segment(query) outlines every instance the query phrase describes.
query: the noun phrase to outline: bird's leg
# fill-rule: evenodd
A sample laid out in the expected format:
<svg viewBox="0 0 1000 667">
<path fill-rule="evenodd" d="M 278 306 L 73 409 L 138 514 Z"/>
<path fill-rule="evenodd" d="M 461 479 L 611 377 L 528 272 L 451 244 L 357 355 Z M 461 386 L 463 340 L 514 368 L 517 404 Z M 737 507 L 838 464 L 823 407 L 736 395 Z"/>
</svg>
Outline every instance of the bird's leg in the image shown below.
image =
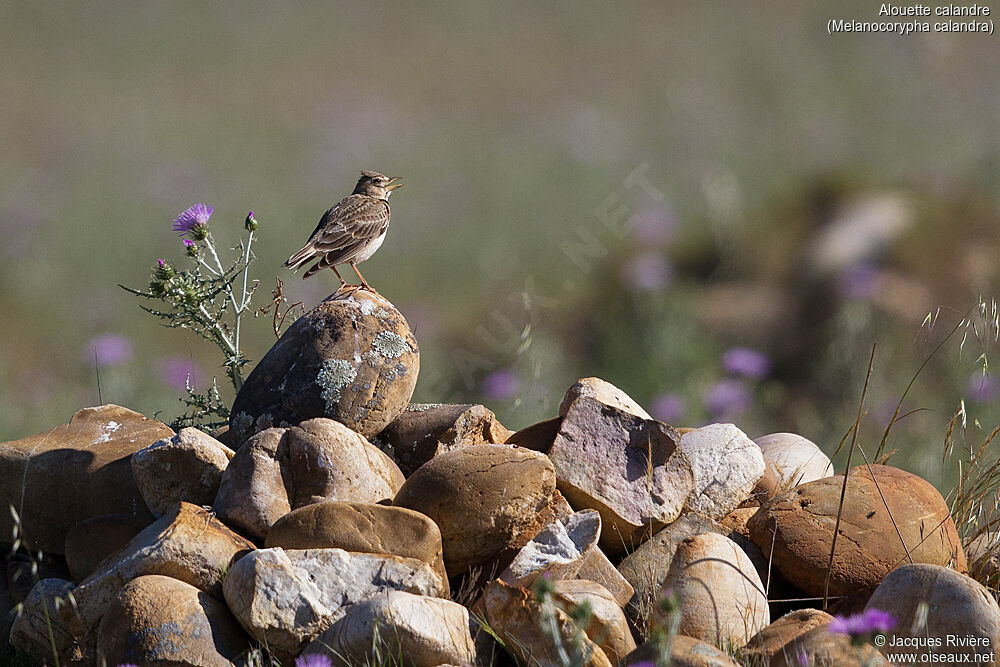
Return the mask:
<svg viewBox="0 0 1000 667">
<path fill-rule="evenodd" d="M 359 277 L 361 281 L 361 286 L 366 290 L 380 296 L 378 292 L 371 287 L 363 277 L 357 267 L 355 262 L 351 261 L 350 264 L 355 271 Z"/>
<path fill-rule="evenodd" d="M 330 266 L 331 270 L 335 273 L 340 282 L 340 285 L 336 293 L 338 294 L 350 287 L 355 287 L 355 291 L 361 287 L 359 286 L 353 286 L 349 285 L 342 277 L 339 273 L 335 266 Z"/>
</svg>

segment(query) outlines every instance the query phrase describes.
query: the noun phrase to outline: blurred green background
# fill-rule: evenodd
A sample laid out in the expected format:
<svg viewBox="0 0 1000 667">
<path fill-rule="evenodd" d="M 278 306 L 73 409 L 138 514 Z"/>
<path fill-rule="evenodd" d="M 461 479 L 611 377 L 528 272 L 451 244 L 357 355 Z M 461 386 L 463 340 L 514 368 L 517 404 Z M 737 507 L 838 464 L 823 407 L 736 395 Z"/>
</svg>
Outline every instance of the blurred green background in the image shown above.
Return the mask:
<svg viewBox="0 0 1000 667">
<path fill-rule="evenodd" d="M 184 261 L 171 219 L 196 201 L 216 207 L 210 226 L 223 245 L 237 242 L 248 209 L 260 220 L 255 272 L 263 304 L 278 275 L 290 300 L 312 306 L 336 286 L 332 273 L 303 282 L 279 265 L 303 243 L 324 209 L 350 192 L 360 168 L 403 176 L 407 186 L 394 197 L 392 230 L 380 252 L 361 270 L 407 316 L 422 347 L 421 375 L 414 401 L 485 402 L 512 429 L 554 415 L 564 389 L 579 376 L 599 375 L 622 387 L 657 416 L 680 426 L 733 420 L 750 435 L 796 430 L 831 453 L 854 419 L 872 345 L 877 344 L 861 444 L 873 451 L 907 383 L 934 347 L 983 295 L 988 312 L 945 343 L 911 388 L 902 410 L 918 410 L 891 430 L 894 462 L 945 486 L 953 473 L 939 458 L 949 420 L 964 400 L 970 447 L 998 423 L 998 385 L 982 368 L 993 346 L 1000 166 L 1000 54 L 988 37 L 976 35 L 826 35 L 827 18 L 875 19 L 877 4 L 844 2 L 644 3 L 298 3 L 3 2 L 0 50 L 0 311 L 4 336 L 0 354 L 0 440 L 22 437 L 66 420 L 74 410 L 98 403 L 97 369 L 104 399 L 169 421 L 182 411 L 178 385 L 190 370 L 200 388 L 221 371 L 217 353 L 188 332 L 161 328 L 118 283 L 143 288 L 155 258 Z M 244 326 L 245 352 L 256 361 L 275 340 L 266 316 Z M 922 325 L 928 313 L 940 313 L 933 328 Z"/>
</svg>

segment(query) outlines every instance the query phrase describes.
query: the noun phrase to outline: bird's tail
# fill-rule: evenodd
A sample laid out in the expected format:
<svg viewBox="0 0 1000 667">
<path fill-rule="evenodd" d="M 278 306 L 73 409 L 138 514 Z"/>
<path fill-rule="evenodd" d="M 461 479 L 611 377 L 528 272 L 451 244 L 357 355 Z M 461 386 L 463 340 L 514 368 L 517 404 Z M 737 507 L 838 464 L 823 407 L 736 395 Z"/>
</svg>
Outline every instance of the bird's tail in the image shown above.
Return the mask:
<svg viewBox="0 0 1000 667">
<path fill-rule="evenodd" d="M 293 270 L 293 271 L 299 269 L 304 264 L 311 260 L 314 256 L 314 249 L 310 244 L 308 244 L 292 255 L 284 264 L 284 266 Z"/>
</svg>

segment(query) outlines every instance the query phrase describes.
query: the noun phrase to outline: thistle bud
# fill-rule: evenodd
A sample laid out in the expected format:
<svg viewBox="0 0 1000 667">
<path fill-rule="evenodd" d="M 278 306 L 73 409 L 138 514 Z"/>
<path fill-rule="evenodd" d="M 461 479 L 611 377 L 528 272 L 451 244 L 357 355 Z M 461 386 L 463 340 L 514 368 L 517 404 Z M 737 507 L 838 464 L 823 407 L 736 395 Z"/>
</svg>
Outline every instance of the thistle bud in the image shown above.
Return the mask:
<svg viewBox="0 0 1000 667">
<path fill-rule="evenodd" d="M 193 239 L 199 241 L 205 240 L 207 237 L 209 232 L 207 223 L 197 223 L 191 227 L 190 231 L 188 232 Z"/>
<path fill-rule="evenodd" d="M 153 273 L 156 279 L 163 281 L 172 278 L 175 274 L 174 268 L 168 263 L 161 259 L 158 259 L 154 268 Z"/>
<path fill-rule="evenodd" d="M 197 292 L 194 288 L 190 287 L 185 287 L 182 292 L 182 299 L 184 303 L 192 305 L 196 305 L 198 302 L 198 296 Z"/>
<path fill-rule="evenodd" d="M 245 228 L 249 231 L 256 231 L 259 225 L 257 221 L 254 217 L 254 212 L 250 211 L 247 216 L 245 220 Z"/>
<path fill-rule="evenodd" d="M 198 253 L 197 245 L 192 241 L 185 239 L 183 243 L 185 247 L 186 254 L 191 257 L 197 257 Z"/>
</svg>

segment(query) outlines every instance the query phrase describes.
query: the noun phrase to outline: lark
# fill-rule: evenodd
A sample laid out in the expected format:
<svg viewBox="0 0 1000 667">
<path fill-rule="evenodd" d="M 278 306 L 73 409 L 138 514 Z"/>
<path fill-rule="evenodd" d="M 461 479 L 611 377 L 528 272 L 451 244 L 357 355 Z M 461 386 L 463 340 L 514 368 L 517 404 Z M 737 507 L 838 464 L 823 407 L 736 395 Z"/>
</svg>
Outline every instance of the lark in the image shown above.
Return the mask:
<svg viewBox="0 0 1000 667">
<path fill-rule="evenodd" d="M 294 271 L 318 259 L 303 275 L 305 279 L 326 268 L 332 269 L 341 283 L 339 291 L 349 288 L 364 289 L 377 294 L 369 285 L 356 266 L 372 257 L 384 241 L 390 221 L 390 210 L 388 200 L 392 192 L 404 184 L 396 182 L 402 177 L 387 177 L 374 171 L 362 171 L 352 194 L 346 197 L 325 212 L 305 245 L 283 264 Z M 358 286 L 348 285 L 335 266 L 348 263 L 357 274 L 361 282 Z"/>
</svg>

